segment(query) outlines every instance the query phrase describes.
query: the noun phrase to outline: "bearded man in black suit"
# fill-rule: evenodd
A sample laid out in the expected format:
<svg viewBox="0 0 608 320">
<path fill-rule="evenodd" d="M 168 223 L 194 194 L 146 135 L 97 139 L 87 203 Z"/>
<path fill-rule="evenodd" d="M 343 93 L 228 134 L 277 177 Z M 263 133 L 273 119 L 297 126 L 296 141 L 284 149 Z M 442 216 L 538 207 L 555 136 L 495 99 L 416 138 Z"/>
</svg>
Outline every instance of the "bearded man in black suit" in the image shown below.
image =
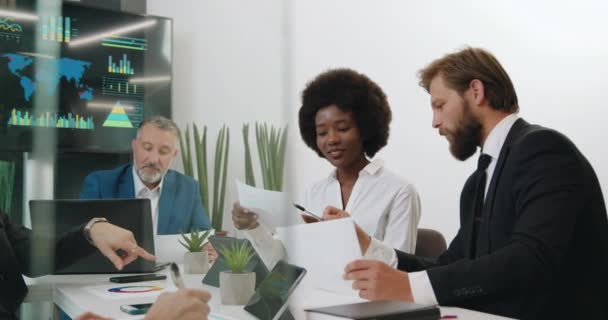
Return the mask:
<svg viewBox="0 0 608 320">
<path fill-rule="evenodd" d="M 519 107 L 514 87 L 507 73 L 493 55 L 484 49 L 469 47 L 436 60 L 419 72 L 420 85 L 430 94 L 434 128 L 449 141 L 451 153 L 459 160 L 465 160 L 481 148 L 478 168 L 465 183 L 460 200 L 460 229 L 446 251 L 437 258 L 423 258 L 387 248 L 376 242 L 358 228 L 357 232 L 362 250 L 388 251 L 385 261 L 357 260 L 346 266 L 345 277 L 352 280 L 361 297 L 373 300 L 402 300 L 461 307 L 511 317 L 527 319 L 608 319 L 608 222 L 604 200 L 596 174 L 587 160 L 569 139 L 557 131 L 528 123 L 517 115 Z M 341 218 L 349 214 L 336 208 L 326 208 L 324 215 L 326 219 Z"/>
</svg>

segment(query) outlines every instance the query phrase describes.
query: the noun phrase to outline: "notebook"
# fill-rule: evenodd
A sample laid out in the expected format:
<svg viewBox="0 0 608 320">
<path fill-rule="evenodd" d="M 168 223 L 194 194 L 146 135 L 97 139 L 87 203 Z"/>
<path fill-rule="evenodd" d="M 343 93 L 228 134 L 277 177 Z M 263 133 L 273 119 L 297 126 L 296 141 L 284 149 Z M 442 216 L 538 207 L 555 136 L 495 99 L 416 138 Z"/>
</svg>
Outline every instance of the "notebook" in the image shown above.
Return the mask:
<svg viewBox="0 0 608 320">
<path fill-rule="evenodd" d="M 33 257 L 38 263 L 37 267 L 44 268 L 58 274 L 107 273 L 130 273 L 153 272 L 159 268 L 155 263 L 139 258 L 126 266 L 121 270 L 117 270 L 111 262 L 96 249 L 92 254 L 82 258 L 71 265 L 59 270 L 53 270 L 51 266 L 53 256 L 48 253 L 54 252 L 54 247 L 48 245 L 64 234 L 86 224 L 90 220 L 95 217 L 103 217 L 113 224 L 131 231 L 139 245 L 151 254 L 155 254 L 150 203 L 149 199 L 114 199 L 112 200 L 33 200 L 29 202 L 33 239 Z M 47 250 L 38 250 L 34 248 L 44 248 Z"/>
<path fill-rule="evenodd" d="M 366 302 L 316 308 L 306 309 L 307 315 L 307 320 L 336 319 L 370 320 L 374 319 L 391 320 L 433 320 L 440 319 L 440 311 L 438 307 L 434 305 L 423 305 L 399 301 L 372 301 Z"/>
</svg>

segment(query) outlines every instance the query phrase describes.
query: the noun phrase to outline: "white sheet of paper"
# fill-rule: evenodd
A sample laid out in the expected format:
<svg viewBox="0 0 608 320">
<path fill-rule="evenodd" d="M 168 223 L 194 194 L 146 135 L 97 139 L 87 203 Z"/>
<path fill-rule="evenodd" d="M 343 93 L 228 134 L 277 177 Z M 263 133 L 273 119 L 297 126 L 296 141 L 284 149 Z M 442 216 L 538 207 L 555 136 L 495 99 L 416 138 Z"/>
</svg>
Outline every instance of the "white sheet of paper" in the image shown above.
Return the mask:
<svg viewBox="0 0 608 320">
<path fill-rule="evenodd" d="M 260 221 L 272 229 L 296 224 L 302 222 L 298 215 L 297 210 L 290 204 L 287 192 L 271 191 L 249 186 L 236 179 L 236 185 L 238 193 L 238 197 L 240 205 L 256 213 Z"/>
<path fill-rule="evenodd" d="M 361 258 L 361 253 L 352 218 L 348 218 L 308 224 L 304 224 L 281 228 L 277 228 L 277 235 L 282 241 L 286 248 L 289 262 L 305 268 L 307 273 L 304 279 L 303 287 L 311 287 L 321 289 L 351 296 L 358 294 L 352 287 L 352 281 L 343 280 L 344 269 L 346 265 L 354 260 Z"/>
<path fill-rule="evenodd" d="M 155 238 L 155 255 L 157 258 L 157 263 L 170 262 L 174 262 L 179 264 L 183 263 L 184 255 L 187 251 L 178 241 L 179 238 L 183 241 L 181 234 L 173 234 L 169 235 L 157 235 Z M 209 236 L 214 235 L 213 229 L 209 234 Z M 207 242 L 208 240 L 204 241 Z M 188 236 L 190 235 L 186 234 Z"/>
</svg>

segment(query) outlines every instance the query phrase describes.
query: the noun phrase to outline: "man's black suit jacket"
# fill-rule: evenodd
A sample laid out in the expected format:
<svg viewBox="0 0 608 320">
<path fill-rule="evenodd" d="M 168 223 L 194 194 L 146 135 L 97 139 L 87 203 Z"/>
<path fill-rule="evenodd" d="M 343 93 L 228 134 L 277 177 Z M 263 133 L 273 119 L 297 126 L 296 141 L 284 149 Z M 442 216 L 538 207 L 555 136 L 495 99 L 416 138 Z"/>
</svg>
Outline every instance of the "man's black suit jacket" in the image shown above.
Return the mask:
<svg viewBox="0 0 608 320">
<path fill-rule="evenodd" d="M 23 279 L 22 274 L 32 277 L 42 275 L 62 268 L 94 251 L 94 247 L 90 245 L 84 237 L 81 226 L 57 241 L 46 239 L 33 239 L 30 230 L 12 223 L 4 213 L 0 212 L 0 319 L 16 319 L 16 310 L 27 294 L 27 288 Z"/>
<path fill-rule="evenodd" d="M 426 270 L 439 304 L 462 307 L 511 317 L 527 319 L 608 319 L 608 221 L 603 197 L 598 180 L 591 165 L 568 138 L 553 130 L 530 124 L 519 118 L 512 127 L 501 150 L 486 197 L 477 239 L 472 239 L 474 182 L 471 176 L 465 184 L 460 199 L 460 229 L 447 250 L 438 259 L 424 259 L 398 251 L 398 269 L 410 272 Z M 472 241 L 476 241 L 477 252 L 472 252 Z"/>
</svg>

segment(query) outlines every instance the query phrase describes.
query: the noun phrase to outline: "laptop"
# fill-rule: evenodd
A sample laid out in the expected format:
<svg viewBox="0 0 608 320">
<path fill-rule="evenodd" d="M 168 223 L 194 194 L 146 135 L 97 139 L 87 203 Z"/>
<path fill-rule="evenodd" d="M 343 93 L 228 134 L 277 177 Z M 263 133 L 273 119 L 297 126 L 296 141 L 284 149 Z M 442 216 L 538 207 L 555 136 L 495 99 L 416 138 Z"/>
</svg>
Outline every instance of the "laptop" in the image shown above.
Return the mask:
<svg viewBox="0 0 608 320">
<path fill-rule="evenodd" d="M 218 248 L 227 247 L 231 247 L 236 244 L 241 245 L 245 242 L 252 246 L 248 239 L 239 239 L 231 237 L 221 236 L 210 236 L 209 240 L 218 253 L 218 256 L 205 276 L 202 280 L 203 284 L 209 285 L 215 287 L 219 287 L 219 280 L 220 272 L 229 270 L 228 266 L 225 263 L 224 257 Z M 256 289 L 261 281 L 268 275 L 269 271 L 259 255 L 258 256 L 257 251 L 245 269 L 245 272 L 256 272 Z"/>
<path fill-rule="evenodd" d="M 131 231 L 139 246 L 154 255 L 154 237 L 152 225 L 151 208 L 149 199 L 113 199 L 111 200 L 31 200 L 29 204 L 32 227 L 32 258 L 37 262 L 32 264 L 36 268 L 45 268 L 56 274 L 125 273 L 134 273 L 153 272 L 158 269 L 156 263 L 139 258 L 127 265 L 121 270 L 117 270 L 111 262 L 96 249 L 89 255 L 82 258 L 71 265 L 58 270 L 49 267 L 53 262 L 54 240 L 84 224 L 94 217 L 103 217 L 113 224 Z"/>
</svg>

